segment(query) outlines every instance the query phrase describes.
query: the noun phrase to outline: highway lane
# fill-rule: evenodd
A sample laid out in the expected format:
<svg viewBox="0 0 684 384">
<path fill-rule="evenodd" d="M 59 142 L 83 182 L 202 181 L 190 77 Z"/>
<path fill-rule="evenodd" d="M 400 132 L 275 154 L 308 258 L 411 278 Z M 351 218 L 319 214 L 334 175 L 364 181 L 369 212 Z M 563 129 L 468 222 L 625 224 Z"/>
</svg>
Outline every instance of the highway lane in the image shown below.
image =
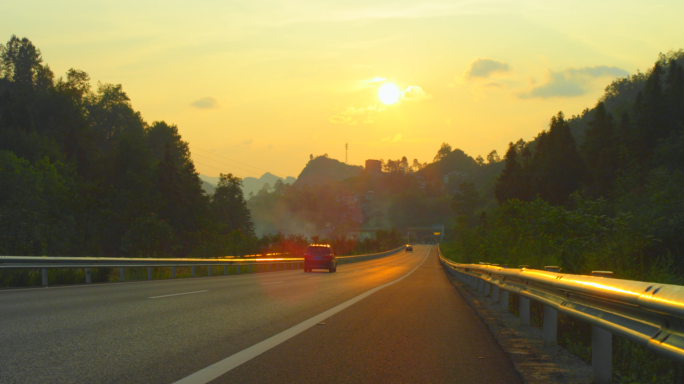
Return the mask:
<svg viewBox="0 0 684 384">
<path fill-rule="evenodd" d="M 414 254 L 401 253 L 372 261 L 338 266 L 338 273 L 304 273 L 300 270 L 236 276 L 173 280 L 0 292 L 0 383 L 84 382 L 95 383 L 117 382 L 168 383 L 182 379 L 377 287 L 400 278 L 415 268 L 424 260 L 429 247 L 417 247 Z M 485 331 L 484 341 L 493 340 L 482 323 L 446 281 L 443 272 L 438 270 L 435 255 L 431 254 L 422 266 L 406 279 L 381 290 L 326 320 L 326 325 L 311 328 L 218 378 L 217 382 L 270 382 L 275 380 L 265 372 L 279 372 L 282 383 L 301 380 L 287 366 L 306 366 L 311 353 L 320 350 L 321 345 L 347 348 L 348 359 L 335 357 L 342 364 L 354 364 L 352 350 L 359 355 L 382 356 L 389 361 L 395 356 L 383 352 L 395 333 L 398 339 L 410 330 L 407 326 L 378 329 L 381 310 L 387 302 L 375 302 L 398 288 L 409 290 L 400 302 L 431 302 L 430 308 L 414 308 L 433 321 L 439 316 L 445 325 L 455 320 L 479 324 L 480 328 L 455 324 L 453 328 L 441 327 L 468 334 Z M 432 267 L 427 280 L 442 282 L 437 297 L 426 301 L 425 295 L 416 296 L 410 283 L 414 277 L 420 277 L 428 266 Z M 424 359 L 434 359 L 434 367 L 448 361 L 448 349 L 470 351 L 471 347 L 456 344 L 447 346 L 442 343 L 439 356 L 424 354 Z M 501 366 L 512 368 L 498 346 L 468 339 L 468 343 L 499 352 L 487 357 Z M 414 326 L 419 313 L 393 312 L 392 324 L 403 321 Z M 323 378 L 327 381 L 366 381 L 361 376 L 349 377 L 339 371 Z M 437 383 L 455 371 L 440 371 L 432 369 L 427 371 Z M 335 322 L 348 317 L 347 324 L 362 333 L 349 333 L 349 328 L 336 329 Z M 300 374 L 313 383 L 320 376 L 306 374 L 303 370 Z M 413 339 L 400 346 L 411 350 L 418 340 Z M 320 328 L 327 330 L 327 339 L 315 334 Z M 464 313 L 463 318 L 449 317 L 448 313 Z M 444 310 L 431 313 L 440 304 L 450 309 Z M 319 372 L 318 367 L 310 367 L 311 373 Z M 397 363 L 404 359 L 399 353 Z"/>
</svg>

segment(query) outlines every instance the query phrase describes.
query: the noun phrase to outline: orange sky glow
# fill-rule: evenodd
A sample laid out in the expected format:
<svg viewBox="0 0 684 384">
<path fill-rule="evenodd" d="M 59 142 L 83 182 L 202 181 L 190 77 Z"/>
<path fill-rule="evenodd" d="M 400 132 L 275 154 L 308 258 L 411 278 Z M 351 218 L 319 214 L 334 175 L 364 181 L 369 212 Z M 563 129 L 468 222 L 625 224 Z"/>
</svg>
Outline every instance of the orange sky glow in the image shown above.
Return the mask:
<svg viewBox="0 0 684 384">
<path fill-rule="evenodd" d="M 88 72 L 94 83 L 120 83 L 147 122 L 161 120 L 178 125 L 183 138 L 189 142 L 198 172 L 211 176 L 230 172 L 241 177 L 262 175 L 267 170 L 279 176 L 297 176 L 310 157 L 323 154 L 344 161 L 345 143 L 349 143 L 349 163 L 361 165 L 368 158 L 396 159 L 402 156 L 429 163 L 443 141 L 473 156 L 485 155 L 495 148 L 502 156 L 509 141 L 531 140 L 560 109 L 569 117 L 593 106 L 611 80 L 650 68 L 660 52 L 684 48 L 683 2 L 679 1 L 525 1 L 301 1 L 260 0 L 239 2 L 211 1 L 184 2 L 138 1 L 97 2 L 71 1 L 52 2 L 27 0 L 0 4 L 0 35 L 7 41 L 13 33 L 32 40 L 57 76 L 73 67 Z M 378 89 L 389 82 L 400 90 L 395 103 L 385 103 L 379 98 Z"/>
</svg>

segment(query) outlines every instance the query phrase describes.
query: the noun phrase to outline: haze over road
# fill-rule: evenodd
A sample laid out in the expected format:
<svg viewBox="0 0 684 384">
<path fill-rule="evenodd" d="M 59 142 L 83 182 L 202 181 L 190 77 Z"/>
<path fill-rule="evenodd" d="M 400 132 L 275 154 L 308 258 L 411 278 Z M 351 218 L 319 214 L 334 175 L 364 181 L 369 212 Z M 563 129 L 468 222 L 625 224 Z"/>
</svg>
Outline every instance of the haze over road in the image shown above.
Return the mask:
<svg viewBox="0 0 684 384">
<path fill-rule="evenodd" d="M 412 383 L 416 382 L 509 383 L 522 382 L 507 357 L 476 313 L 453 288 L 439 265 L 435 246 L 415 246 L 415 253 L 402 253 L 371 261 L 339 266 L 337 273 L 304 273 L 300 270 L 248 275 L 10 291 L 0 291 L 0 383 L 40 383 L 107 382 L 171 383 L 186 378 L 190 382 L 202 382 L 209 367 L 260 343 L 376 288 L 385 286 L 325 319 L 323 324 L 307 328 L 281 343 L 269 341 L 266 351 L 228 371 L 214 374 L 216 383 L 363 382 Z"/>
</svg>

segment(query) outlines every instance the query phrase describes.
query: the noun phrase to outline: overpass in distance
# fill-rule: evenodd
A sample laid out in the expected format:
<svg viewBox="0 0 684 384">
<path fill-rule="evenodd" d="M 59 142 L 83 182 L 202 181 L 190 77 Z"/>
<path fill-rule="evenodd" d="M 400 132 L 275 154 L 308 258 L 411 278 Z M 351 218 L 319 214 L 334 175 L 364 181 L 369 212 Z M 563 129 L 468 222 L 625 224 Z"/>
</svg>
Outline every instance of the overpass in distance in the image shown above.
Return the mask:
<svg viewBox="0 0 684 384">
<path fill-rule="evenodd" d="M 411 383 L 522 383 L 511 362 L 480 318 L 454 288 L 440 265 L 436 245 L 416 245 L 413 253 L 400 252 L 379 259 L 338 266 L 337 273 L 304 273 L 300 270 L 194 279 L 164 280 L 0 291 L 0 383 L 6 383 L 119 383 L 334 383 L 338 382 Z"/>
</svg>

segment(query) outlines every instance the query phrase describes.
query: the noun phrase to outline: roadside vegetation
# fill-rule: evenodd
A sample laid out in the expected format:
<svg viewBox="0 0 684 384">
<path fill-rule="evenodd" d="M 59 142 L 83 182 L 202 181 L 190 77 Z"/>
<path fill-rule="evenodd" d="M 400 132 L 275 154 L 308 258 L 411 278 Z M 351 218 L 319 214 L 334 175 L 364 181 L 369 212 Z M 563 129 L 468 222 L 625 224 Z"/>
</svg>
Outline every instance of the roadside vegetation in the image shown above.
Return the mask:
<svg viewBox="0 0 684 384">
<path fill-rule="evenodd" d="M 528 265 L 535 269 L 554 264 L 567 273 L 589 274 L 594 270 L 612 270 L 617 278 L 682 285 L 684 281 L 684 132 L 684 51 L 661 55 L 650 71 L 614 81 L 595 107 L 569 119 L 560 113 L 550 119 L 549 129 L 540 133 L 532 142 L 512 142 L 504 157 L 504 167 L 492 189 L 498 205 L 487 207 L 487 200 L 472 184 L 464 183 L 451 201 L 457 217 L 453 239 L 443 247 L 445 256 L 459 262 L 490 262 L 511 266 Z M 614 365 L 618 382 L 680 382 L 684 376 L 683 368 L 625 340 L 615 340 L 614 345 Z M 559 339 L 567 348 L 585 358 L 590 358 L 589 327 L 572 328 L 580 334 L 563 334 Z M 569 330 L 563 324 L 571 319 L 562 319 L 561 331 Z"/>
<path fill-rule="evenodd" d="M 43 60 L 40 50 L 28 39 L 13 37 L 0 48 L 0 255 L 29 256 L 152 257 L 202 257 L 239 256 L 277 252 L 300 252 L 310 239 L 296 234 L 282 235 L 278 230 L 259 236 L 255 233 L 252 217 L 241 187 L 242 180 L 231 174 L 222 174 L 212 196 L 205 193 L 191 157 L 188 143 L 182 139 L 176 126 L 163 121 L 147 122 L 133 107 L 121 84 L 98 84 L 93 90 L 89 74 L 73 68 L 58 78 Z M 334 232 L 326 237 L 344 253 L 378 252 L 394 245 L 398 240 L 397 231 L 357 244 L 340 241 Z M 0 274 L 0 287 L 36 285 L 41 281 L 37 270 L 2 270 Z M 50 281 L 63 284 L 83 281 L 83 270 L 51 270 Z M 93 271 L 93 281 L 107 281 L 112 271 Z"/>
</svg>

